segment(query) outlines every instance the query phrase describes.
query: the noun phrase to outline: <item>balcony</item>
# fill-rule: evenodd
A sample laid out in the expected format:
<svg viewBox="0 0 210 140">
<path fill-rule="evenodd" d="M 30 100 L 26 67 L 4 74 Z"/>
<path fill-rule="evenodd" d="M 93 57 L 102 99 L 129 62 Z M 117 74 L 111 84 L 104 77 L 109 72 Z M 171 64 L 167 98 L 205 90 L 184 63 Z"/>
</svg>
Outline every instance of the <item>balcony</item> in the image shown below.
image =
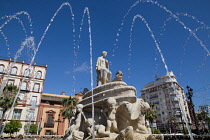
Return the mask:
<svg viewBox="0 0 210 140">
<path fill-rule="evenodd" d="M 26 101 L 27 102 L 24 98 L 24 100 L 18 100 L 17 103 L 21 105 L 26 105 Z"/>
<path fill-rule="evenodd" d="M 153 99 L 158 98 L 158 95 L 154 96 L 151 96 L 150 99 Z"/>
<path fill-rule="evenodd" d="M 178 101 L 178 98 L 176 96 L 175 98 L 171 98 L 171 101 Z"/>
<path fill-rule="evenodd" d="M 44 123 L 44 128 L 54 128 L 54 123 Z"/>
</svg>

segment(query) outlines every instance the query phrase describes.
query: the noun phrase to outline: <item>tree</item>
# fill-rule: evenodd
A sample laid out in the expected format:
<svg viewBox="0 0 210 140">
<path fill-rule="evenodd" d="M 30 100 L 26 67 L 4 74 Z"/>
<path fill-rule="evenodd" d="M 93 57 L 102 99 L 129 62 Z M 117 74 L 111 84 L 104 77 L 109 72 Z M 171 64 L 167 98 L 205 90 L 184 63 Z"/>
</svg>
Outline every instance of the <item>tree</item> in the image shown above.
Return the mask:
<svg viewBox="0 0 210 140">
<path fill-rule="evenodd" d="M 15 120 L 11 120 L 10 122 L 6 124 L 4 131 L 4 133 L 9 133 L 10 134 L 10 138 L 11 136 L 14 132 L 19 132 L 20 128 L 22 128 L 22 125 L 20 121 Z"/>
<path fill-rule="evenodd" d="M 154 134 L 160 134 L 161 133 L 159 129 L 154 129 Z"/>
<path fill-rule="evenodd" d="M 145 115 L 145 119 L 149 121 L 151 125 L 156 119 L 157 121 L 158 116 L 157 111 L 154 107 L 156 106 L 152 103 L 149 103 L 150 107 L 150 110 L 147 111 Z"/>
<path fill-rule="evenodd" d="M 3 90 L 3 96 L 0 97 L 0 107 L 2 108 L 3 114 L 2 112 L 2 117 L 0 121 L 0 129 L 2 128 L 2 124 L 5 116 L 6 111 L 12 107 L 15 97 L 18 92 L 18 90 L 17 86 L 12 85 L 10 84 L 11 85 L 6 85 Z M 15 107 L 17 104 L 17 100 L 20 98 L 18 98 L 15 103 Z"/>
<path fill-rule="evenodd" d="M 24 130 L 26 134 L 30 133 L 31 134 L 36 134 L 37 133 L 38 125 L 33 123 L 29 123 L 24 126 Z"/>
<path fill-rule="evenodd" d="M 208 113 L 202 110 L 201 113 L 197 114 L 198 119 L 202 124 L 203 128 L 203 132 L 204 134 L 206 129 L 208 131 L 205 127 L 205 122 L 208 122 Z"/>
<path fill-rule="evenodd" d="M 176 121 L 176 117 L 174 115 L 170 114 L 169 116 L 168 114 L 168 125 L 170 133 L 173 132 L 173 127 L 174 129 L 173 122 L 175 122 Z"/>
<path fill-rule="evenodd" d="M 74 111 L 76 108 L 77 102 L 78 104 L 78 99 L 75 98 L 70 96 L 69 98 L 64 98 L 62 101 L 62 105 L 65 107 L 59 112 L 61 112 L 63 117 L 68 118 L 68 123 L 70 127 L 70 125 L 71 119 L 74 114 L 75 114 Z"/>
<path fill-rule="evenodd" d="M 208 131 L 210 131 L 210 117 L 208 117 L 207 116 L 206 121 L 208 125 Z"/>
</svg>

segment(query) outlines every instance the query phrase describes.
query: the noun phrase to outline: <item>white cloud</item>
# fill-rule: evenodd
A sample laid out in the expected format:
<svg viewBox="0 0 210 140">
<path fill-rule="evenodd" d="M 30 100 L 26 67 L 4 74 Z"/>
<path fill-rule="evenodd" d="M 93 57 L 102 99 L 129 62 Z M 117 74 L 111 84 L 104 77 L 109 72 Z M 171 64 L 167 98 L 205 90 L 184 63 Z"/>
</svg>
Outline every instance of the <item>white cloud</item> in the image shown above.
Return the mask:
<svg viewBox="0 0 210 140">
<path fill-rule="evenodd" d="M 79 66 L 72 71 L 74 72 L 85 72 L 89 71 L 89 65 L 88 67 L 87 62 L 84 62 L 84 64 L 83 62 L 81 66 Z"/>
</svg>

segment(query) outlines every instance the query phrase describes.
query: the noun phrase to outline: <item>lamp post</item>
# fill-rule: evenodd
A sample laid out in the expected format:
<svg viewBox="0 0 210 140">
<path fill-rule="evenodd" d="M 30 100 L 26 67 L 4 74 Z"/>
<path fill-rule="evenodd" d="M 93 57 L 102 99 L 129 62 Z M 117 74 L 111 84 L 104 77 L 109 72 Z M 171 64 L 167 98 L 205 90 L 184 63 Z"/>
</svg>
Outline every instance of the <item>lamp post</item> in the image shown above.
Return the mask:
<svg viewBox="0 0 210 140">
<path fill-rule="evenodd" d="M 188 86 L 186 87 L 188 92 L 187 91 L 186 95 L 192 106 L 192 111 L 195 123 L 196 129 L 198 130 L 198 134 L 200 134 L 200 131 L 199 131 L 197 119 L 195 114 L 194 105 L 192 99 L 193 93 L 193 89 Z"/>
</svg>

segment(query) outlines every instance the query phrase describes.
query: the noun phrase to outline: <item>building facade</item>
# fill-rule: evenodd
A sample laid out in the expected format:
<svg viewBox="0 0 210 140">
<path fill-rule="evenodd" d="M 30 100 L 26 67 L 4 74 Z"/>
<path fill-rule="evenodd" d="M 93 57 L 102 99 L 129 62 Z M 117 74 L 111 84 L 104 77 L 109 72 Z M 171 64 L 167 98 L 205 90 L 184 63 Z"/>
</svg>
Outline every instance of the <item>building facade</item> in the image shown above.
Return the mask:
<svg viewBox="0 0 210 140">
<path fill-rule="evenodd" d="M 43 93 L 42 92 L 41 102 L 39 106 L 39 110 L 37 119 L 37 123 L 40 129 L 41 129 L 40 134 L 41 135 L 64 135 L 65 133 L 65 131 L 68 127 L 68 120 L 61 115 L 60 110 L 63 109 L 61 102 L 64 98 L 69 98 L 69 96 L 66 96 L 64 91 L 59 95 Z"/>
<path fill-rule="evenodd" d="M 182 107 L 182 109 L 186 115 L 186 118 L 190 124 L 191 121 L 188 106 L 184 94 L 184 88 L 179 85 L 173 72 L 168 72 L 166 75 L 156 79 L 156 80 L 144 86 L 144 88 L 140 91 L 141 93 L 141 98 L 145 100 L 146 102 L 154 104 L 158 114 L 158 118 L 156 121 L 158 129 L 159 129 L 163 132 L 168 129 L 168 130 L 176 132 L 180 131 L 183 129 L 184 121 L 183 115 L 180 107 Z"/>
<path fill-rule="evenodd" d="M 202 111 L 206 112 L 208 115 L 209 118 L 210 116 L 210 106 L 208 105 L 201 105 L 200 107 L 199 105 L 199 110 Z"/>
<path fill-rule="evenodd" d="M 8 118 L 9 122 L 11 120 L 20 120 L 22 124 L 22 128 L 20 130 L 18 134 L 24 134 L 24 127 L 27 123 L 36 121 L 36 119 L 38 111 L 38 105 L 40 104 L 41 94 L 43 90 L 46 73 L 47 68 L 47 64 L 42 66 L 35 63 L 31 66 L 23 61 L 14 63 L 14 62 L 11 58 L 10 60 L 0 59 L 0 84 L 2 88 L 7 84 L 10 84 L 15 85 L 20 89 L 19 96 L 18 96 L 20 100 L 18 101 L 18 105 L 12 111 L 9 117 Z M 8 116 L 10 111 L 10 110 L 6 112 L 6 116 Z M 2 113 L 2 112 L 0 108 L 0 117 Z"/>
</svg>

